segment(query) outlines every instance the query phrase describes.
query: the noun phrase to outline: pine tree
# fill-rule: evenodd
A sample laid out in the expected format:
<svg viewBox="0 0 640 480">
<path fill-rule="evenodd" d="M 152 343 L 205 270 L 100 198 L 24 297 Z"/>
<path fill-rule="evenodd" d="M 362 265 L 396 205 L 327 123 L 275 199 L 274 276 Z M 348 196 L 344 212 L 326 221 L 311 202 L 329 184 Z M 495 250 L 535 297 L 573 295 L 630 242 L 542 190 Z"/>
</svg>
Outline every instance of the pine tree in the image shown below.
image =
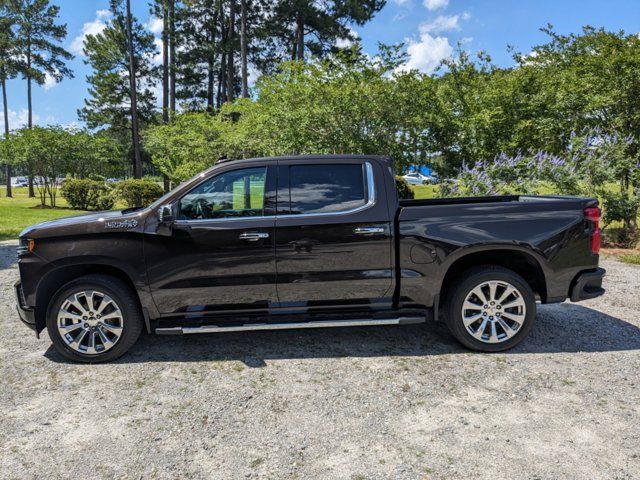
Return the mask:
<svg viewBox="0 0 640 480">
<path fill-rule="evenodd" d="M 240 39 L 241 61 L 241 75 L 242 81 L 241 96 L 244 98 L 248 98 L 248 69 L 247 65 L 248 59 L 248 47 L 247 43 L 248 39 L 247 24 L 247 0 L 241 0 L 241 30 Z"/>
<path fill-rule="evenodd" d="M 155 97 L 152 90 L 157 81 L 159 71 L 152 63 L 152 58 L 156 53 L 153 35 L 146 31 L 135 18 L 131 16 L 131 39 L 132 51 L 130 52 L 127 31 L 127 13 L 123 8 L 122 1 L 112 0 L 111 5 L 112 17 L 105 29 L 97 35 L 88 35 L 85 41 L 84 52 L 86 58 L 85 63 L 92 67 L 93 73 L 87 76 L 89 87 L 89 98 L 85 99 L 85 106 L 78 111 L 79 119 L 86 121 L 89 128 L 108 127 L 116 137 L 130 139 L 133 173 L 137 176 L 140 172 L 135 152 L 140 143 L 136 141 L 134 129 L 137 125 L 133 118 L 133 99 L 135 99 L 137 120 L 141 124 L 152 121 L 155 113 Z M 130 71 L 134 73 L 136 82 L 132 82 Z"/>
<path fill-rule="evenodd" d="M 21 72 L 27 83 L 28 123 L 30 129 L 33 125 L 32 82 L 42 85 L 48 77 L 58 82 L 65 78 L 73 78 L 73 73 L 66 65 L 65 61 L 71 60 L 73 56 L 58 44 L 66 38 L 66 24 L 56 24 L 60 8 L 49 4 L 49 0 L 4 0 L 7 6 L 16 19 L 16 35 L 18 52 L 24 60 L 25 65 Z M 29 174 L 29 196 L 34 197 L 33 184 L 33 176 Z"/>
<path fill-rule="evenodd" d="M 223 42 L 222 36 L 223 32 L 221 27 L 224 20 L 223 0 L 190 0 L 186 7 L 176 12 L 177 43 L 182 47 L 177 55 L 177 90 L 176 95 L 183 106 L 195 110 L 206 109 L 210 111 L 214 110 L 216 103 L 216 87 L 222 62 Z"/>
<path fill-rule="evenodd" d="M 274 66 L 284 60 L 290 59 L 304 61 L 306 52 L 321 57 L 333 50 L 338 39 L 355 40 L 349 24 L 361 25 L 372 19 L 374 15 L 384 7 L 386 0 L 364 0 L 360 1 L 346 0 L 328 0 L 320 2 L 310 2 L 306 0 L 278 0 L 273 2 L 271 14 L 261 27 L 260 35 L 263 45 L 264 52 L 256 63 L 262 71 L 272 71 Z"/>
<path fill-rule="evenodd" d="M 10 129 L 8 111 L 7 88 L 7 80 L 15 77 L 23 66 L 19 60 L 16 50 L 16 39 L 13 30 L 15 18 L 3 4 L 0 8 L 0 87 L 2 91 L 3 112 L 5 141 L 9 141 Z M 11 165 L 8 159 L 5 165 L 6 187 L 6 197 L 12 197 L 11 186 Z"/>
<path fill-rule="evenodd" d="M 163 25 L 161 37 L 162 37 L 162 119 L 165 124 L 169 122 L 169 40 L 170 36 L 169 0 L 155 0 L 155 4 L 152 4 L 151 13 L 162 20 Z M 163 173 L 163 189 L 166 194 L 170 189 L 170 184 L 169 177 Z"/>
</svg>

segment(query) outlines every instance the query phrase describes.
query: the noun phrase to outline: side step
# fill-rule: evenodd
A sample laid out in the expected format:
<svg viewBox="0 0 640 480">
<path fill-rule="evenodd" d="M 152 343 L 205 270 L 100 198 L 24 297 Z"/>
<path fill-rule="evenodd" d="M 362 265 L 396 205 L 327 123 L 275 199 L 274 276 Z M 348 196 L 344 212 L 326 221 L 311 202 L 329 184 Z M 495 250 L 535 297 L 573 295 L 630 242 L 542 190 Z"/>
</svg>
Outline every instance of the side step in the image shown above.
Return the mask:
<svg viewBox="0 0 640 480">
<path fill-rule="evenodd" d="M 400 317 L 384 319 L 354 319 L 299 322 L 279 323 L 260 323 L 229 326 L 218 326 L 212 325 L 208 326 L 155 328 L 155 333 L 162 335 L 173 335 L 203 333 L 234 332 L 241 331 L 276 330 L 293 329 L 315 328 L 332 327 L 342 327 L 365 326 L 417 324 L 426 322 L 426 317 L 421 316 L 419 317 Z"/>
</svg>

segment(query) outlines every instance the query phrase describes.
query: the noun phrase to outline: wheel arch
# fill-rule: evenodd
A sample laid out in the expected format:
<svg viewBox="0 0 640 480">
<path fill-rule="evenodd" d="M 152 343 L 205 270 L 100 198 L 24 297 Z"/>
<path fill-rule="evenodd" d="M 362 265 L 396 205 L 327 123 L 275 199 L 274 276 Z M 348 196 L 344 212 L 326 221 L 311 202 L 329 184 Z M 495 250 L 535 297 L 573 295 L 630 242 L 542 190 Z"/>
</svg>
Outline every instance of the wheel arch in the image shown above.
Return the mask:
<svg viewBox="0 0 640 480">
<path fill-rule="evenodd" d="M 485 265 L 496 265 L 513 271 L 524 278 L 543 303 L 547 301 L 547 277 L 541 261 L 532 253 L 522 248 L 506 248 L 502 245 L 494 248 L 485 248 L 463 253 L 451 261 L 446 270 L 442 279 L 440 297 L 441 301 L 445 300 L 449 291 L 454 284 L 456 278 L 460 277 L 464 272 L 474 267 Z"/>
<path fill-rule="evenodd" d="M 130 275 L 124 270 L 111 264 L 93 263 L 81 263 L 77 264 L 69 264 L 56 267 L 45 274 L 38 284 L 36 292 L 36 307 L 35 311 L 36 329 L 38 333 L 46 328 L 46 315 L 51 300 L 53 296 L 59 289 L 72 280 L 85 275 L 94 274 L 108 275 L 122 281 L 134 294 L 143 313 L 147 317 L 140 295 Z"/>
</svg>

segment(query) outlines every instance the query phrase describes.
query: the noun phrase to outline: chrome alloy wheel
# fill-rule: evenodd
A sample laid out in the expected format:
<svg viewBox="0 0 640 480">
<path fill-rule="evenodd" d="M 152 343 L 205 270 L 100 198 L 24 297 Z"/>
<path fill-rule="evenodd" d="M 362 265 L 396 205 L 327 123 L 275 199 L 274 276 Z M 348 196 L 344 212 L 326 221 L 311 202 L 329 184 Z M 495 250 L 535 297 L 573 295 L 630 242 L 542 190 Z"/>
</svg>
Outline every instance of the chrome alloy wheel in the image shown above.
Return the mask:
<svg viewBox="0 0 640 480">
<path fill-rule="evenodd" d="M 95 290 L 83 290 L 68 296 L 63 302 L 57 314 L 57 325 L 58 331 L 64 342 L 72 349 L 80 353 L 90 355 L 102 353 L 112 348 L 121 338 L 123 330 L 123 315 L 121 309 L 113 299 L 106 294 Z"/>
<path fill-rule="evenodd" d="M 523 325 L 526 314 L 526 305 L 522 295 L 512 284 L 502 281 L 486 281 L 473 288 L 466 297 L 462 307 L 462 317 L 465 328 L 476 339 L 485 343 L 501 343 L 514 336 Z"/>
</svg>

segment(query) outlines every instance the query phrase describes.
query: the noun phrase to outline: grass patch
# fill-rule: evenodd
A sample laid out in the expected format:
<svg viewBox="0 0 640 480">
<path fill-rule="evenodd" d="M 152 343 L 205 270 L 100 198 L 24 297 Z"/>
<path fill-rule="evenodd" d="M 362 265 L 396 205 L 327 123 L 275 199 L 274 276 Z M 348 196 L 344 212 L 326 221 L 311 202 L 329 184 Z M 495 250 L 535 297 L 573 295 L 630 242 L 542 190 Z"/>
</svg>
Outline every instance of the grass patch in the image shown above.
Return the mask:
<svg viewBox="0 0 640 480">
<path fill-rule="evenodd" d="M 24 188 L 12 188 L 13 197 L 8 199 L 5 195 L 5 190 L 1 188 L 0 195 L 0 240 L 16 239 L 21 231 L 27 226 L 44 221 L 65 217 L 80 215 L 88 212 L 71 209 L 62 197 L 58 195 L 56 208 L 41 208 L 39 198 L 28 198 L 28 190 L 25 186 Z"/>
<path fill-rule="evenodd" d="M 426 199 L 438 197 L 437 196 L 438 185 L 416 185 L 411 187 L 415 195 L 415 199 Z"/>
<path fill-rule="evenodd" d="M 618 256 L 619 260 L 625 263 L 637 265 L 640 265 L 640 253 L 628 253 L 626 254 L 622 254 Z"/>
</svg>

